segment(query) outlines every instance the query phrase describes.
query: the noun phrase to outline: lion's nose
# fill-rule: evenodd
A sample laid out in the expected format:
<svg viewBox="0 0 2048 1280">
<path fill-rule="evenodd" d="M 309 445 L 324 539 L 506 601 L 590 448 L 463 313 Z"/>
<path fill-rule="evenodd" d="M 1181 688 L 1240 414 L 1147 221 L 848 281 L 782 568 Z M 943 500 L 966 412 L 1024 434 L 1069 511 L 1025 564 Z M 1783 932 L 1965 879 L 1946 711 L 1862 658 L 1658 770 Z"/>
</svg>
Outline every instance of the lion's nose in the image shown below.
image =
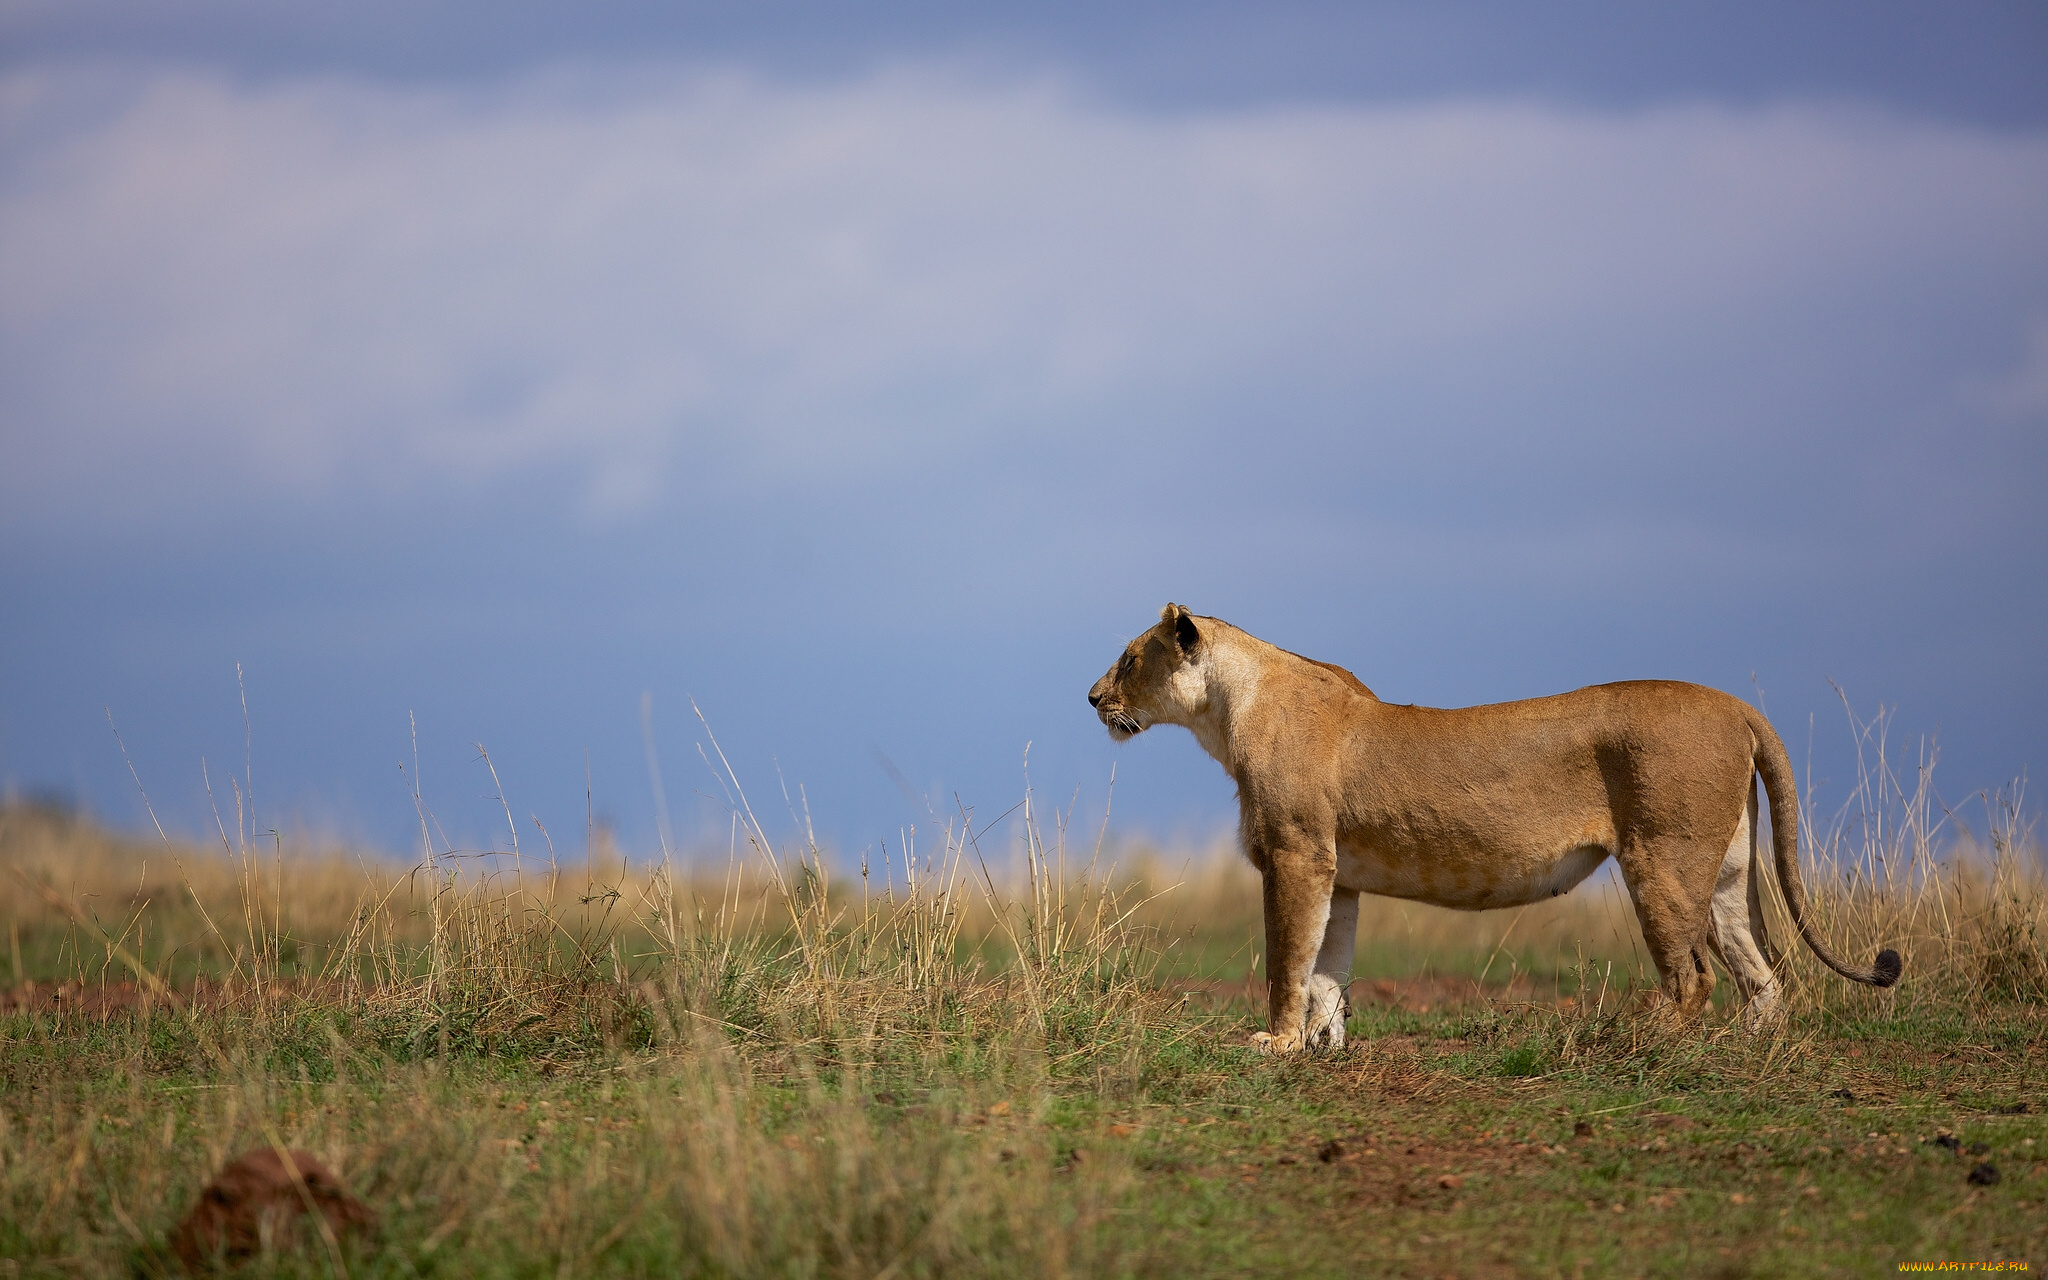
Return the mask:
<svg viewBox="0 0 2048 1280">
<path fill-rule="evenodd" d="M 1092 691 L 1088 696 L 1088 701 L 1091 707 L 1098 707 L 1101 700 L 1101 695 Z"/>
</svg>

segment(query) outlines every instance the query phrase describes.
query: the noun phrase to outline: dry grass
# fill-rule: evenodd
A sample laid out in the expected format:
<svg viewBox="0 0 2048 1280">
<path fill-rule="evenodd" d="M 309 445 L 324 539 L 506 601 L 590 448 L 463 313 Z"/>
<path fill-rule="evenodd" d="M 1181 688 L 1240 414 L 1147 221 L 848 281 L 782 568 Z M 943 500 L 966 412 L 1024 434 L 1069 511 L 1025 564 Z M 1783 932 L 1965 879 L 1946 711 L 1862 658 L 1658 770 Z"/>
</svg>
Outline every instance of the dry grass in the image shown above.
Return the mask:
<svg viewBox="0 0 2048 1280">
<path fill-rule="evenodd" d="M 392 1013 L 432 1011 L 434 1031 L 487 1042 L 585 1005 L 605 988 L 696 1004 L 745 1003 L 747 1025 L 797 1025 L 844 1006 L 891 1025 L 963 982 L 1000 985 L 1045 1023 L 1091 983 L 1126 1000 L 1157 978 L 1235 978 L 1257 970 L 1262 948 L 1257 873 L 1227 845 L 1180 856 L 1144 843 L 1076 852 L 1058 814 L 1049 832 L 1030 798 L 998 838 L 955 823 L 937 832 L 935 847 L 840 877 L 814 842 L 779 850 L 745 807 L 735 815 L 748 847 L 720 868 L 624 857 L 600 829 L 586 860 L 565 868 L 553 856 L 429 852 L 410 869 L 332 848 L 251 844 L 224 831 L 215 850 L 123 837 L 45 805 L 0 807 L 0 864 L 12 887 L 0 903 L 10 975 L 80 987 L 125 980 L 183 988 L 202 976 L 242 991 L 339 999 Z M 1830 975 L 1797 940 L 1778 894 L 1771 894 L 1772 931 L 1798 997 L 1846 1014 L 1985 998 L 2048 1000 L 2048 888 L 2018 781 L 1966 814 L 1941 807 L 1925 754 L 1903 771 L 1887 752 L 1883 720 L 1854 724 L 1863 752 L 1853 789 L 1831 814 L 1806 809 L 1801 831 L 1807 887 L 1820 928 L 1853 960 L 1896 946 L 1907 960 L 1906 980 L 1892 992 L 1855 988 Z M 1448 975 L 1498 983 L 1526 974 L 1561 997 L 1589 982 L 1624 994 L 1653 980 L 1625 890 L 1605 872 L 1571 895 L 1521 908 L 1472 914 L 1368 896 L 1361 912 L 1358 976 Z"/>
<path fill-rule="evenodd" d="M 553 1035 L 596 1015 L 610 1034 L 647 1039 L 655 1026 L 696 1020 L 801 1043 L 941 1027 L 992 1001 L 1005 1025 L 1024 1021 L 1058 1039 L 1082 1008 L 1090 1035 L 1117 1039 L 1158 1004 L 1156 931 L 1129 905 L 1139 892 L 1131 880 L 1063 875 L 1064 837 L 1044 839 L 1027 807 L 1022 875 L 1015 898 L 979 856 L 975 831 L 947 827 L 927 855 L 908 854 L 886 883 L 839 884 L 815 844 L 781 852 L 746 814 L 751 856 L 709 876 L 661 866 L 633 871 L 601 837 L 595 859 L 574 868 L 439 851 L 410 869 L 318 850 L 214 852 L 127 840 L 47 807 L 0 808 L 0 867 L 14 886 L 1 909 L 16 974 L 79 996 L 129 985 L 166 1000 L 203 977 L 216 997 L 247 1002 L 250 1009 L 331 1007 L 380 1024 L 409 1024 L 443 1047 L 504 1048 L 507 1037 Z M 985 972 L 979 957 L 1001 956 L 1001 974 Z"/>
<path fill-rule="evenodd" d="M 1222 1078 L 1240 1069 L 1212 1061 L 1226 1030 L 1174 999 L 1172 976 L 1246 972 L 1259 950 L 1256 876 L 1232 853 L 1177 860 L 1155 849 L 1079 850 L 1028 801 L 1002 842 L 957 825 L 887 872 L 838 877 L 813 841 L 778 849 L 740 802 L 746 856 L 711 875 L 624 860 L 603 841 L 573 870 L 531 853 L 475 859 L 433 850 L 409 870 L 333 850 L 254 847 L 225 833 L 217 851 L 128 840 L 46 807 L 0 808 L 0 914 L 12 979 L 37 978 L 24 1008 L 0 1012 L 0 1258 L 62 1260 L 55 1270 L 100 1274 L 155 1266 L 162 1239 L 203 1178 L 231 1152 L 263 1143 L 314 1150 L 384 1211 L 386 1245 L 267 1261 L 270 1268 L 575 1274 L 589 1269 L 715 1275 L 1098 1274 L 1132 1267 L 1131 1194 L 1139 1175 L 1098 1108 L 1173 1078 Z M 1934 804 L 1930 766 L 1900 780 L 1877 726 L 1859 786 L 1836 814 L 1806 820 L 1808 889 L 1825 932 L 1854 957 L 1897 945 L 1908 961 L 1904 984 L 1889 993 L 1850 988 L 1789 944 L 1794 1046 L 1809 1059 L 1828 1027 L 1994 1003 L 2035 1009 L 2048 1000 L 2048 897 L 2017 789 L 1988 800 L 1974 828 Z M 1579 998 L 1540 1054 L 1522 1022 L 1502 1031 L 1509 1077 L 1581 1054 L 1638 1054 L 1651 1047 L 1620 1011 L 1645 975 L 1631 911 L 1618 887 L 1595 885 L 1553 903 L 1477 916 L 1376 900 L 1363 915 L 1361 965 L 1370 974 L 1431 970 L 1498 980 L 1524 972 Z M 131 1009 L 81 1001 L 91 991 L 132 991 Z M 1777 1049 L 1743 1057 L 1767 1084 Z"/>
<path fill-rule="evenodd" d="M 2026 808 L 2024 778 L 1962 810 L 1944 807 L 1934 790 L 1935 756 L 1924 742 L 1906 765 L 1893 758 L 1883 713 L 1869 723 L 1850 716 L 1859 750 L 1855 784 L 1832 816 L 1806 812 L 1802 828 L 1808 882 L 1822 930 L 1859 964 L 1887 945 L 1900 949 L 1907 978 L 1891 993 L 1836 982 L 1796 940 L 1784 945 L 1796 979 L 1823 1006 L 1857 1014 L 1880 1010 L 1907 1013 L 1935 1003 L 1954 1006 L 1989 999 L 2048 1001 L 2048 877 Z M 1789 921 L 1783 921 L 1777 935 L 1790 940 Z"/>
<path fill-rule="evenodd" d="M 61 814 L 17 807 L 0 816 L 0 860 L 18 890 L 5 898 L 8 936 L 73 983 L 68 999 L 14 1013 L 0 1064 L 9 1088 L 59 1103 L 0 1110 L 0 1257 L 66 1257 L 90 1273 L 157 1267 L 173 1210 L 226 1155 L 252 1145 L 311 1148 L 382 1205 L 412 1267 L 441 1254 L 468 1269 L 571 1272 L 640 1255 L 646 1270 L 687 1274 L 1094 1274 L 1105 1264 L 1098 1229 L 1126 1176 L 1107 1153 L 1082 1162 L 1041 1125 L 1051 1079 L 1075 1074 L 1114 1090 L 1144 1052 L 1175 1036 L 1173 1003 L 1150 977 L 1152 949 L 1113 888 L 1056 875 L 1065 847 L 1030 837 L 1023 896 L 1013 903 L 979 866 L 971 830 L 949 831 L 890 888 L 836 889 L 815 846 L 778 852 L 746 815 L 755 857 L 721 877 L 525 866 L 433 855 L 408 872 L 330 857 L 152 851 L 179 879 L 150 881 L 133 847 Z M 970 906 L 1014 959 L 1000 975 L 984 972 L 960 937 Z M 78 989 L 135 992 L 131 1008 L 86 1005 Z M 184 967 L 216 979 L 197 993 L 169 981 Z M 165 1073 L 196 1082 L 179 1098 L 158 1091 Z"/>
<path fill-rule="evenodd" d="M 1096 1228 L 1119 1196 L 1128 1171 L 1109 1158 L 1077 1164 L 1029 1124 L 1045 1098 L 1021 1072 L 990 1071 L 971 1088 L 930 1089 L 898 1108 L 874 1108 L 868 1074 L 763 1064 L 715 1035 L 699 1034 L 631 1067 L 491 1078 L 430 1063 L 402 1065 L 339 1042 L 328 1078 L 240 1059 L 182 1097 L 166 1097 L 140 1072 L 115 1089 L 56 1091 L 61 1104 L 17 1112 L 0 1136 L 0 1221 L 0 1257 L 70 1259 L 70 1269 L 102 1275 L 161 1261 L 159 1241 L 199 1185 L 234 1152 L 271 1145 L 318 1152 L 384 1215 L 383 1239 L 406 1243 L 401 1258 L 422 1269 L 567 1275 L 602 1265 L 670 1274 L 878 1275 L 894 1271 L 1031 1275 L 1094 1274 L 1104 1255 Z M 324 1273 L 318 1254 L 280 1265 Z M 376 1242 L 357 1242 L 348 1261 L 360 1268 Z"/>
</svg>

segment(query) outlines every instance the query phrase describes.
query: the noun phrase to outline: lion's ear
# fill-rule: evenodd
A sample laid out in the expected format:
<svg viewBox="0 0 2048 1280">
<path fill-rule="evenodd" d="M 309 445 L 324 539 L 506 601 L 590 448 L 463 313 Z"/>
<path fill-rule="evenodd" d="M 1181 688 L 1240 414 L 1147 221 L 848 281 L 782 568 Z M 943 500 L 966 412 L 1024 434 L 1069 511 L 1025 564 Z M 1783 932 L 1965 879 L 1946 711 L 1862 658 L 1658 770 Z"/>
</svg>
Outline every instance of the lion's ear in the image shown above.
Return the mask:
<svg viewBox="0 0 2048 1280">
<path fill-rule="evenodd" d="M 1200 641 L 1200 635 L 1190 611 L 1181 605 L 1169 603 L 1162 615 L 1162 620 L 1171 630 L 1177 645 L 1184 654 L 1192 655 Z"/>
</svg>

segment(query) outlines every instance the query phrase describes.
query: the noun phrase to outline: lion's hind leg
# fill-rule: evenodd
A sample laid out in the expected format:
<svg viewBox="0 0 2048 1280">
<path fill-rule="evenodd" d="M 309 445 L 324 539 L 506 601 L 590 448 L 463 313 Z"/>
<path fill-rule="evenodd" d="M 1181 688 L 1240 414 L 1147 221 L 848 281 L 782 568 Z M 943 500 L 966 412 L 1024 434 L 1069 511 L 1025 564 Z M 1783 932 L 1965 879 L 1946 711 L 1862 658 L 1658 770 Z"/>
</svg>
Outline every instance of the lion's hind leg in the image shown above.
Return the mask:
<svg viewBox="0 0 2048 1280">
<path fill-rule="evenodd" d="M 1634 902 L 1645 943 L 1660 976 L 1661 990 L 1653 1000 L 1661 1017 L 1687 1023 L 1697 1020 L 1708 1008 L 1715 979 L 1711 964 L 1706 959 L 1710 930 L 1710 890 L 1716 854 L 1668 841 L 1639 847 L 1621 861 L 1624 881 Z"/>
<path fill-rule="evenodd" d="M 1359 894 L 1339 888 L 1333 894 L 1328 920 L 1315 966 L 1308 983 L 1304 1043 L 1312 1049 L 1342 1050 L 1346 1037 L 1345 1022 L 1349 1012 L 1347 990 L 1356 942 Z"/>
<path fill-rule="evenodd" d="M 1304 1032 L 1304 1046 L 1312 1050 L 1342 1051 L 1345 1043 L 1346 1000 L 1343 986 L 1328 975 L 1319 972 L 1311 975 L 1306 992 L 1306 1012 Z"/>
<path fill-rule="evenodd" d="M 1761 899 L 1761 869 L 1757 846 L 1757 801 L 1753 783 L 1748 798 L 1720 867 L 1711 905 L 1708 939 L 1744 1001 L 1743 1023 L 1750 1031 L 1762 1030 L 1783 1016 L 1783 1007 L 1776 960 L 1770 945 Z"/>
</svg>

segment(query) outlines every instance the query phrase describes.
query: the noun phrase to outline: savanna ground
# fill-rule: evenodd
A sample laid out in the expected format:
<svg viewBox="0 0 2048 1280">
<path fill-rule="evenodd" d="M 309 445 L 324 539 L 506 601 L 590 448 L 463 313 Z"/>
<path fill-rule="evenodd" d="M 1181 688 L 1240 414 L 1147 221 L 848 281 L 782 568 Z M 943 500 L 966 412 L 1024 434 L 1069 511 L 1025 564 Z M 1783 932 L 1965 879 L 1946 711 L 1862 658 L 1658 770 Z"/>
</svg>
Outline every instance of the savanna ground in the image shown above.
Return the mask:
<svg viewBox="0 0 2048 1280">
<path fill-rule="evenodd" d="M 1098 1275 L 1868 1275 L 1938 1261 L 2048 1266 L 2048 895 L 2014 795 L 1983 805 L 1973 828 L 1934 806 L 1924 770 L 1906 789 L 1880 762 L 1839 815 L 1817 820 L 1806 880 L 1827 933 L 1855 959 L 1898 945 L 1908 967 L 1895 991 L 1859 990 L 1819 969 L 1777 913 L 1792 1013 L 1775 1033 L 1745 1037 L 1720 1009 L 1699 1032 L 1664 1032 L 1643 1009 L 1641 944 L 1623 895 L 1604 879 L 1529 910 L 1470 916 L 1378 901 L 1365 910 L 1346 1053 L 1268 1058 L 1245 1047 L 1261 1020 L 1256 876 L 1228 856 L 1181 863 L 1136 849 L 1109 860 L 1028 808 L 981 832 L 963 821 L 858 876 L 832 878 L 813 847 L 780 851 L 743 809 L 735 860 L 707 873 L 625 864 L 598 831 L 572 870 L 530 834 L 515 854 L 465 858 L 441 847 L 413 868 L 253 838 L 229 818 L 213 850 L 114 835 L 56 807 L 18 803 L 0 810 L 0 1255 L 0 1276 L 168 1274 L 166 1237 L 225 1158 L 260 1145 L 313 1151 L 380 1214 L 375 1235 L 302 1239 L 247 1263 L 246 1274 L 783 1276 Z"/>
</svg>

